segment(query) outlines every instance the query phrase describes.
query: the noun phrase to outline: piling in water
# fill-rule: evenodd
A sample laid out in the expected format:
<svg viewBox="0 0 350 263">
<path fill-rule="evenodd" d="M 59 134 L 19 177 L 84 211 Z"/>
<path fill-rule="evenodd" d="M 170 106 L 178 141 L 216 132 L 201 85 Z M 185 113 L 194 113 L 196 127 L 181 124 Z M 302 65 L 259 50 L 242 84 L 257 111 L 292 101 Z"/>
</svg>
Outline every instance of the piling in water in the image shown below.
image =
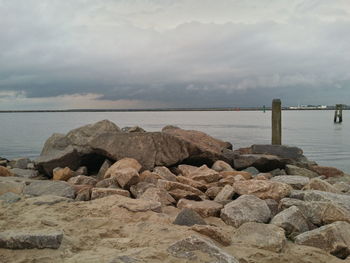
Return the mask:
<svg viewBox="0 0 350 263">
<path fill-rule="evenodd" d="M 343 105 L 341 104 L 336 104 L 336 106 L 334 118 L 334 123 L 342 123 L 342 115 Z M 339 118 L 339 122 L 338 120 Z"/>
<path fill-rule="evenodd" d="M 281 112 L 281 100 L 279 99 L 273 99 L 272 104 L 272 144 L 275 145 L 281 145 L 281 138 L 282 134 L 281 119 L 282 121 Z"/>
</svg>

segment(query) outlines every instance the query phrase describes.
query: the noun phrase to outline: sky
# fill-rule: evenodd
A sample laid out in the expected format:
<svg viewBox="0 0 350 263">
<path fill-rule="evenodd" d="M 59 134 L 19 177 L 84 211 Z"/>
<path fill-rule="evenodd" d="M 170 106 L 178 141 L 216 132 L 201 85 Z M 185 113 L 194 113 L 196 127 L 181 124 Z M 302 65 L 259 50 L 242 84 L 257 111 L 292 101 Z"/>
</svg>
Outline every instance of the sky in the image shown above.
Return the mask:
<svg viewBox="0 0 350 263">
<path fill-rule="evenodd" d="M 350 0 L 154 0 L 49 0 L 0 0 L 0 110 L 67 109 L 90 108 L 133 108 L 236 107 L 270 105 L 273 98 L 280 98 L 283 105 L 313 104 L 332 105 L 338 103 L 350 104 Z"/>
</svg>

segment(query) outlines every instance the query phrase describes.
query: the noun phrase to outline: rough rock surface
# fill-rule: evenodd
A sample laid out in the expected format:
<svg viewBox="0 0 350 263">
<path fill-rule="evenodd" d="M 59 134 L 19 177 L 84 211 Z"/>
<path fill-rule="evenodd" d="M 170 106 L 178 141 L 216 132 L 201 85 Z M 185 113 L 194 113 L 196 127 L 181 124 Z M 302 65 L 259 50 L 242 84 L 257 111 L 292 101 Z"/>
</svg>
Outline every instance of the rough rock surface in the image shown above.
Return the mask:
<svg viewBox="0 0 350 263">
<path fill-rule="evenodd" d="M 0 166 L 0 176 L 3 177 L 14 176 L 14 174 L 8 169 L 6 167 Z"/>
<path fill-rule="evenodd" d="M 293 175 L 304 176 L 310 178 L 318 177 L 319 175 L 319 174 L 315 172 L 305 168 L 300 167 L 293 165 L 286 165 L 286 171 L 288 175 Z"/>
<path fill-rule="evenodd" d="M 66 168 L 55 168 L 53 171 L 53 180 L 60 181 L 67 181 L 76 174 L 68 167 L 64 167 Z"/>
<path fill-rule="evenodd" d="M 212 166 L 211 169 L 212 169 L 218 172 L 227 171 L 234 171 L 232 167 L 227 163 L 221 160 L 216 161 Z"/>
<path fill-rule="evenodd" d="M 34 196 L 47 195 L 53 195 L 65 197 L 70 198 L 74 198 L 75 196 L 75 192 L 72 186 L 65 182 L 59 181 L 34 181 L 24 187 L 23 193 L 26 194 Z"/>
<path fill-rule="evenodd" d="M 187 208 L 192 209 L 202 216 L 203 217 L 218 216 L 220 213 L 220 211 L 223 207 L 224 206 L 216 202 L 209 200 L 199 201 L 195 201 L 184 199 L 180 199 L 177 204 L 177 207 L 181 209 L 183 208 Z"/>
<path fill-rule="evenodd" d="M 180 225 L 190 226 L 197 225 L 206 225 L 206 223 L 202 217 L 195 211 L 192 209 L 187 208 L 183 208 L 177 215 L 173 224 Z"/>
<path fill-rule="evenodd" d="M 271 214 L 270 210 L 267 205 L 266 202 L 253 195 L 244 195 L 226 205 L 225 205 L 221 212 L 220 216 L 225 223 L 234 227 L 238 227 L 244 223 L 249 222 L 255 222 L 266 223 L 269 221 Z"/>
<path fill-rule="evenodd" d="M 225 185 L 223 189 L 217 194 L 214 200 L 214 201 L 219 202 L 232 200 L 232 198 L 235 192 L 233 187 L 229 185 Z"/>
<path fill-rule="evenodd" d="M 96 185 L 97 181 L 97 180 L 90 176 L 80 175 L 76 176 L 75 176 L 69 179 L 68 182 L 69 184 L 78 185 L 92 185 L 92 186 Z"/>
<path fill-rule="evenodd" d="M 327 182 L 318 178 L 312 178 L 309 182 L 309 183 L 304 186 L 303 190 L 316 190 L 328 192 L 335 193 L 340 193 L 337 189 Z"/>
<path fill-rule="evenodd" d="M 344 172 L 338 169 L 333 167 L 317 166 L 310 166 L 311 170 L 312 170 L 320 175 L 326 176 L 327 178 L 330 177 L 340 177 L 344 175 Z"/>
<path fill-rule="evenodd" d="M 231 237 L 226 232 L 219 228 L 215 226 L 207 225 L 195 225 L 190 228 L 190 229 L 208 237 L 216 241 L 222 245 L 225 246 L 229 246 L 231 243 Z"/>
<path fill-rule="evenodd" d="M 91 191 L 91 197 L 92 201 L 93 199 L 102 198 L 111 195 L 119 195 L 127 197 L 130 197 L 130 195 L 129 191 L 121 189 L 103 188 L 92 188 Z"/>
<path fill-rule="evenodd" d="M 27 178 L 31 178 L 36 177 L 38 176 L 38 172 L 35 170 L 28 169 L 12 168 L 14 169 L 10 169 L 11 173 L 15 175 L 15 176 Z"/>
<path fill-rule="evenodd" d="M 252 166 L 258 169 L 259 171 L 264 172 L 279 168 L 284 168 L 288 160 L 279 157 L 274 155 L 260 154 L 242 154 L 244 155 L 239 155 L 235 157 L 234 162 L 234 168 L 240 170 L 247 168 Z"/>
<path fill-rule="evenodd" d="M 289 185 L 295 189 L 299 190 L 309 183 L 310 179 L 306 177 L 302 176 L 284 175 L 279 175 L 281 176 L 276 176 L 272 178 L 271 177 L 271 181 L 279 182 L 284 183 Z"/>
<path fill-rule="evenodd" d="M 142 195 L 141 194 L 140 199 L 156 201 L 161 203 L 164 206 L 170 205 L 176 203 L 176 201 L 168 192 L 163 189 L 155 188 L 156 187 L 151 187 L 147 189 L 146 189 Z"/>
</svg>

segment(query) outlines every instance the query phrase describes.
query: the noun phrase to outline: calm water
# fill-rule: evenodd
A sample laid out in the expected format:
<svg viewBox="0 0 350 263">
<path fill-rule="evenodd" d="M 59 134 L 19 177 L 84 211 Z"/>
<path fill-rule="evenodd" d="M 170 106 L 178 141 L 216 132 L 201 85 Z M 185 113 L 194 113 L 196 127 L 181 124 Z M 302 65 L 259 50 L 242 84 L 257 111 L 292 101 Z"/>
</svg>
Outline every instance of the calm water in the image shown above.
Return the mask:
<svg viewBox="0 0 350 263">
<path fill-rule="evenodd" d="M 33 158 L 39 155 L 45 141 L 53 132 L 64 133 L 82 125 L 95 122 L 104 119 L 108 119 L 114 122 L 120 127 L 138 125 L 149 131 L 159 131 L 164 126 L 169 124 L 178 126 L 182 128 L 200 130 L 220 139 L 231 142 L 235 148 L 249 146 L 253 144 L 263 144 L 270 143 L 270 125 L 271 113 L 255 111 L 225 112 L 196 112 L 129 112 L 69 113 L 0 113 L 0 156 L 10 159 L 15 157 L 26 156 Z M 342 124 L 333 124 L 333 111 L 283 111 L 283 143 L 290 145 L 301 147 L 308 158 L 316 161 L 321 165 L 335 166 L 350 173 L 350 112 L 344 111 Z"/>
</svg>

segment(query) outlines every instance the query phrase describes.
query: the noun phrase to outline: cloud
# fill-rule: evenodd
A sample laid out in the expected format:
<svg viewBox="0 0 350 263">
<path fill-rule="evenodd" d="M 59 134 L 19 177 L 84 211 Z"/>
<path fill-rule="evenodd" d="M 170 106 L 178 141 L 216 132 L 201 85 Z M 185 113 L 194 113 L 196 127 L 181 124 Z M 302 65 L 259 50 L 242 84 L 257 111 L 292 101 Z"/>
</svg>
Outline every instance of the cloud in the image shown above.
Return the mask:
<svg viewBox="0 0 350 263">
<path fill-rule="evenodd" d="M 350 4 L 347 0 L 323 1 L 296 0 L 287 2 L 269 0 L 257 1 L 245 1 L 225 0 L 218 2 L 206 0 L 190 0 L 168 1 L 151 0 L 143 1 L 61 1 L 55 0 L 48 2 L 36 0 L 21 1 L 17 0 L 8 1 L 0 0 L 0 88 L 0 92 L 19 94 L 28 102 L 19 101 L 17 96 L 7 96 L 7 102 L 11 100 L 18 107 L 40 107 L 51 105 L 60 108 L 71 106 L 61 99 L 81 97 L 81 102 L 75 107 L 120 107 L 150 107 L 157 105 L 172 107 L 192 107 L 243 105 L 252 106 L 266 103 L 276 96 L 283 97 L 286 104 L 307 103 L 341 103 L 348 91 L 350 82 L 350 65 L 348 44 L 350 40 Z M 316 92 L 319 96 L 307 96 Z"/>
</svg>

